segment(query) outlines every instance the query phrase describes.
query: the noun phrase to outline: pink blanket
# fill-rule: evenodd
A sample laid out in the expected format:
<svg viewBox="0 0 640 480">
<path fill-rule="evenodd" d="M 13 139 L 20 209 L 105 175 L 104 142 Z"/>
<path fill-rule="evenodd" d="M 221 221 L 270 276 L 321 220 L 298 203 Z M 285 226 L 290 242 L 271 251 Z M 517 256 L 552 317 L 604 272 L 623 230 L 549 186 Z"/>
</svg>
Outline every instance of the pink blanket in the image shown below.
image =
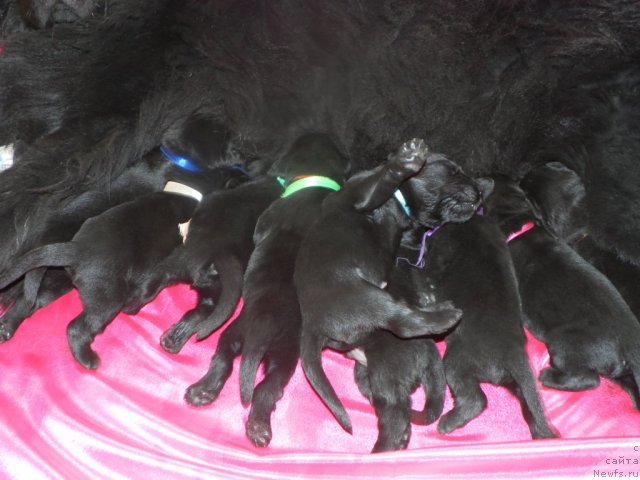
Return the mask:
<svg viewBox="0 0 640 480">
<path fill-rule="evenodd" d="M 443 437 L 437 433 L 434 426 L 414 426 L 408 451 L 369 455 L 377 434 L 374 411 L 354 385 L 352 361 L 335 352 L 325 352 L 324 366 L 353 420 L 353 436 L 344 432 L 311 389 L 299 367 L 273 417 L 273 441 L 267 449 L 254 448 L 244 435 L 244 422 L 249 411 L 240 404 L 237 367 L 215 404 L 201 408 L 191 407 L 182 399 L 186 387 L 200 378 L 207 369 L 219 335 L 198 343 L 190 342 L 178 356 L 165 353 L 158 344 L 160 334 L 194 304 L 195 296 L 185 285 L 169 288 L 135 317 L 120 315 L 93 344 L 103 361 L 97 372 L 83 370 L 72 358 L 66 342 L 65 326 L 81 310 L 77 294 L 72 292 L 26 321 L 12 340 L 0 346 L 1 383 L 0 392 L 0 478 L 31 479 L 159 479 L 228 478 L 233 479 L 354 478 L 487 478 L 640 477 L 640 415 L 620 387 L 604 378 L 595 391 L 571 393 L 539 388 L 550 420 L 560 434 L 561 439 L 532 441 L 516 400 L 501 388 L 483 384 L 489 403 L 484 413 L 465 427 Z M 528 352 L 535 374 L 548 363 L 548 355 L 543 344 L 529 336 Z M 414 399 L 416 408 L 422 399 L 418 391 Z M 444 411 L 452 407 L 449 396 Z"/>
</svg>

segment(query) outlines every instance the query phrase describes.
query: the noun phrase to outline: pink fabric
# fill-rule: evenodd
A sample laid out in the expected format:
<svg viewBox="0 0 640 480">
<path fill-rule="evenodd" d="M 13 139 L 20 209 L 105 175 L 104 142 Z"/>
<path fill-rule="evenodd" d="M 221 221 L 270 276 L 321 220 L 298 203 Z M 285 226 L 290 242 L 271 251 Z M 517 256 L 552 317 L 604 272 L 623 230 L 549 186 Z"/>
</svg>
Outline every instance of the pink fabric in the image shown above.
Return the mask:
<svg viewBox="0 0 640 480">
<path fill-rule="evenodd" d="M 593 391 L 572 393 L 541 389 L 541 395 L 551 421 L 562 439 L 531 441 L 517 402 L 503 389 L 483 384 L 488 400 L 488 409 L 465 427 L 446 436 L 438 435 L 434 426 L 414 426 L 408 451 L 369 455 L 377 434 L 374 412 L 353 382 L 352 361 L 334 352 L 326 352 L 323 364 L 353 419 L 353 437 L 343 431 L 311 389 L 299 367 L 273 417 L 273 441 L 267 449 L 254 448 L 244 435 L 244 422 L 249 411 L 240 404 L 237 367 L 215 404 L 201 408 L 190 407 L 183 400 L 184 390 L 205 372 L 217 341 L 217 335 L 198 343 L 190 342 L 178 356 L 166 353 L 157 345 L 160 334 L 194 303 L 194 294 L 184 285 L 167 289 L 135 317 L 120 315 L 94 344 L 103 361 L 97 372 L 83 370 L 72 358 L 66 343 L 65 326 L 81 310 L 77 294 L 72 292 L 26 321 L 12 340 L 0 346 L 2 381 L 0 388 L 0 470 L 3 478 L 28 479 L 172 479 L 212 478 L 283 479 L 306 478 L 528 478 L 597 477 L 602 472 L 625 472 L 640 477 L 640 414 L 633 409 L 630 399 L 619 387 L 606 379 Z M 549 362 L 545 347 L 529 336 L 528 353 L 536 373 Z M 444 410 L 451 408 L 449 397 Z M 415 403 L 423 398 L 416 393 Z"/>
</svg>

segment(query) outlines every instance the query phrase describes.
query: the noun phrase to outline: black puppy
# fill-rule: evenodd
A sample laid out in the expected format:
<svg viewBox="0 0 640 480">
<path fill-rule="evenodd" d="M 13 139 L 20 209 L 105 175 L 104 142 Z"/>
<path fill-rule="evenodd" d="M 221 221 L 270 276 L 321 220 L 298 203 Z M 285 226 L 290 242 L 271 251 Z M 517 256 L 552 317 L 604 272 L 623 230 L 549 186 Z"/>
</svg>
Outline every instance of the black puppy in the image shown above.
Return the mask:
<svg viewBox="0 0 640 480">
<path fill-rule="evenodd" d="M 442 361 L 434 341 L 428 338 L 402 339 L 385 330 L 377 330 L 368 336 L 357 350 L 361 350 L 363 357 L 353 356 L 357 360 L 354 371 L 356 382 L 360 390 L 374 406 L 378 420 L 378 438 L 371 452 L 379 452 L 406 448 L 410 437 L 411 429 L 410 423 L 430 424 L 439 418 L 443 408 L 446 383 Z M 410 230 L 404 236 L 395 265 L 391 273 L 388 289 L 391 294 L 423 308 L 435 302 L 435 297 L 431 292 L 432 286 L 422 271 L 409 261 L 420 257 L 421 250 L 413 248 L 411 243 L 405 244 L 418 231 Z M 426 401 L 424 409 L 420 412 L 412 411 L 410 396 L 420 385 L 424 388 Z"/>
<path fill-rule="evenodd" d="M 294 372 L 299 356 L 300 311 L 293 281 L 294 264 L 300 243 L 319 214 L 322 201 L 333 188 L 338 188 L 348 169 L 350 163 L 338 150 L 328 136 L 319 134 L 307 134 L 298 139 L 288 153 L 273 166 L 272 171 L 292 181 L 283 195 L 264 211 L 257 223 L 254 236 L 255 248 L 249 260 L 243 286 L 244 307 L 238 318 L 222 333 L 209 370 L 203 378 L 187 389 L 186 400 L 193 405 L 205 405 L 214 401 L 231 373 L 234 358 L 242 353 L 241 378 L 241 390 L 243 403 L 251 400 L 251 408 L 246 426 L 247 437 L 257 446 L 267 446 L 272 435 L 270 418 L 276 403 Z M 265 379 L 254 389 L 255 372 L 264 358 L 265 364 Z"/>
<path fill-rule="evenodd" d="M 345 430 L 351 431 L 350 419 L 321 367 L 321 350 L 326 347 L 344 350 L 359 346 L 376 329 L 387 329 L 399 337 L 406 338 L 445 332 L 459 320 L 462 313 L 447 302 L 420 307 L 411 305 L 385 290 L 402 234 L 410 225 L 408 213 L 422 226 L 434 226 L 441 223 L 464 221 L 475 211 L 481 199 L 479 185 L 464 174 L 454 162 L 439 154 L 429 154 L 423 141 L 417 139 L 406 143 L 382 167 L 353 176 L 341 191 L 328 197 L 323 204 L 322 214 L 305 239 L 296 262 L 295 278 L 303 319 L 301 350 L 302 365 L 311 384 Z M 406 197 L 406 211 L 396 198 L 390 199 L 405 179 L 402 192 Z"/>
<path fill-rule="evenodd" d="M 636 317 L 640 319 L 640 267 L 623 260 L 613 252 L 603 248 L 595 242 L 587 227 L 588 217 L 585 201 L 586 195 L 584 185 L 576 172 L 557 162 L 551 162 L 533 169 L 523 178 L 520 184 L 536 213 L 536 217 L 549 233 L 573 247 L 579 254 L 607 277 L 620 293 Z"/>
<path fill-rule="evenodd" d="M 99 358 L 91 348 L 92 341 L 115 317 L 130 301 L 131 292 L 144 273 L 169 254 L 182 240 L 178 225 L 189 220 L 203 192 L 223 187 L 232 179 L 242 174 L 232 168 L 220 168 L 195 176 L 176 172 L 174 181 L 168 181 L 164 191 L 148 194 L 116 206 L 84 222 L 71 241 L 46 245 L 35 249 L 16 259 L 14 264 L 0 275 L 0 285 L 4 286 L 31 270 L 42 267 L 64 267 L 78 290 L 83 304 L 83 312 L 70 323 L 67 330 L 69 345 L 76 360 L 86 368 L 98 368 Z"/>
<path fill-rule="evenodd" d="M 42 238 L 37 242 L 41 245 L 69 241 L 87 219 L 103 212 L 109 208 L 144 194 L 161 189 L 168 175 L 176 167 L 157 149 L 129 168 L 111 183 L 110 191 L 88 190 L 66 204 L 62 205 L 57 215 L 47 219 Z M 72 289 L 73 285 L 69 276 L 64 269 L 41 267 L 26 274 L 29 281 L 18 281 L 2 292 L 3 301 L 9 308 L 0 319 L 0 343 L 9 340 L 26 318 Z"/>
<path fill-rule="evenodd" d="M 515 273 L 505 238 L 497 223 L 483 216 L 476 215 L 466 223 L 445 225 L 430 240 L 426 268 L 435 283 L 437 296 L 450 299 L 464 312 L 463 319 L 446 338 L 447 346 L 443 359 L 446 378 L 454 400 L 454 407 L 440 418 L 437 431 L 442 434 L 448 433 L 464 425 L 482 413 L 486 406 L 487 401 L 479 383 L 486 382 L 504 386 L 517 396 L 533 438 L 547 438 L 555 436 L 546 420 L 525 351 L 526 340 L 522 325 L 522 314 Z"/>
<path fill-rule="evenodd" d="M 25 242 L 29 247 L 21 253 L 43 245 L 70 241 L 87 219 L 98 215 L 112 207 L 153 191 L 160 191 L 168 179 L 182 177 L 187 181 L 206 170 L 206 166 L 220 162 L 225 153 L 229 134 L 210 116 L 202 114 L 193 114 L 174 124 L 164 136 L 166 146 L 154 149 L 140 160 L 127 168 L 101 189 L 94 188 L 61 202 L 55 214 L 50 214 L 42 223 L 42 234 Z M 73 286 L 71 279 L 64 269 L 42 267 L 29 271 L 25 276 L 25 280 L 16 282 L 2 292 L 2 302 L 10 308 L 0 322 L 0 342 L 11 338 L 23 320 L 44 306 L 70 290 Z"/>
<path fill-rule="evenodd" d="M 540 380 L 547 387 L 565 390 L 581 390 L 594 388 L 600 383 L 599 375 L 618 380 L 629 392 L 636 406 L 640 407 L 638 387 L 640 379 L 640 325 L 621 295 L 606 277 L 565 243 L 556 239 L 543 228 L 533 226 L 531 230 L 513 239 L 509 244 L 518 279 L 527 328 L 548 347 L 551 365 L 541 371 Z M 505 234 L 516 231 L 524 224 L 534 218 L 534 213 L 524 193 L 514 181 L 502 180 L 488 202 L 493 217 L 498 218 Z"/>
<path fill-rule="evenodd" d="M 229 318 L 241 297 L 244 273 L 253 248 L 253 233 L 259 216 L 282 192 L 282 187 L 272 176 L 245 183 L 230 190 L 213 192 L 205 197 L 191 219 L 185 243 L 177 248 L 147 275 L 137 289 L 136 299 L 139 307 L 152 300 L 163 287 L 180 282 L 190 283 L 198 293 L 198 303 L 175 324 L 162 335 L 161 344 L 165 350 L 174 353 L 178 352 L 195 332 L 198 339 L 205 338 Z"/>
</svg>

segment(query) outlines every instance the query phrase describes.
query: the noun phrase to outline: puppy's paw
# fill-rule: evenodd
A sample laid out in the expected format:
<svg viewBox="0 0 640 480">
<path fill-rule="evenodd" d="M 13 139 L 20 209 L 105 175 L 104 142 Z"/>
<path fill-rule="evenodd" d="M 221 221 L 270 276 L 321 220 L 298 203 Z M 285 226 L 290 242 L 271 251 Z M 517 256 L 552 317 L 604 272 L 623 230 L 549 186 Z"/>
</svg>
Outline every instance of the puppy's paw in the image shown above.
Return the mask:
<svg viewBox="0 0 640 480">
<path fill-rule="evenodd" d="M 440 419 L 438 423 L 437 428 L 438 433 L 442 435 L 447 434 L 458 428 L 459 426 L 452 416 L 448 414 L 444 414 Z"/>
<path fill-rule="evenodd" d="M 266 422 L 264 422 L 252 419 L 248 419 L 246 426 L 246 435 L 255 446 L 260 447 L 264 447 L 268 446 L 271 440 L 272 436 L 271 426 Z"/>
<path fill-rule="evenodd" d="M 196 383 L 187 388 L 185 395 L 185 400 L 190 404 L 196 406 L 202 406 L 207 405 L 212 403 L 216 400 L 219 393 L 208 386 Z"/>
<path fill-rule="evenodd" d="M 72 353 L 77 362 L 85 368 L 88 369 L 94 370 L 98 368 L 100 363 L 100 359 L 96 352 L 92 350 L 89 346 L 82 346 L 78 348 L 71 347 Z"/>
<path fill-rule="evenodd" d="M 428 152 L 428 149 L 423 139 L 412 139 L 402 145 L 396 154 L 390 157 L 390 166 L 398 173 L 407 176 L 418 172 L 425 164 Z"/>
<path fill-rule="evenodd" d="M 0 343 L 3 343 L 9 340 L 13 337 L 15 333 L 15 329 L 8 325 L 4 323 L 0 323 Z"/>
<path fill-rule="evenodd" d="M 575 372 L 570 374 L 553 367 L 547 367 L 541 371 L 539 379 L 544 386 L 551 388 L 560 390 L 577 391 L 587 390 L 595 388 L 599 385 L 600 379 L 598 374 L 592 371 L 586 370 Z"/>
<path fill-rule="evenodd" d="M 194 332 L 190 325 L 182 321 L 176 323 L 166 331 L 163 334 L 160 341 L 162 348 L 169 353 L 178 353 L 184 346 L 188 340 L 193 334 Z"/>
</svg>

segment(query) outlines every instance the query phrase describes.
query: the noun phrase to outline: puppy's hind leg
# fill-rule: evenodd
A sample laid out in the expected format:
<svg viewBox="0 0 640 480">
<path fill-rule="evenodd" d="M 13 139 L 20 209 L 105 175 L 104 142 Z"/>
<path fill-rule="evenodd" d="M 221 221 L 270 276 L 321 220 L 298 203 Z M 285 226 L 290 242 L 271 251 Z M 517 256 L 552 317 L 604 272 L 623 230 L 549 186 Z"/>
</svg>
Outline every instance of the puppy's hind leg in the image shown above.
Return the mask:
<svg viewBox="0 0 640 480">
<path fill-rule="evenodd" d="M 440 418 L 437 429 L 440 434 L 445 434 L 465 425 L 483 412 L 487 404 L 487 400 L 474 373 L 467 369 L 463 369 L 458 366 L 454 368 L 447 364 L 452 360 L 445 355 L 445 371 L 446 379 L 451 391 L 454 401 L 454 407 Z M 459 358 L 453 361 L 459 364 Z"/>
<path fill-rule="evenodd" d="M 200 285 L 196 288 L 198 295 L 198 303 L 194 308 L 185 313 L 181 319 L 164 332 L 161 338 L 161 345 L 164 350 L 170 353 L 178 353 L 184 346 L 191 336 L 197 332 L 199 326 L 206 322 L 213 313 L 216 307 L 216 302 L 220 295 L 221 289 L 221 284 L 219 279 L 216 275 L 210 282 L 209 286 Z"/>
<path fill-rule="evenodd" d="M 437 420 L 442 413 L 444 407 L 446 383 L 444 368 L 440 355 L 434 342 L 429 339 L 420 339 L 414 341 L 419 341 L 424 343 L 424 356 L 425 364 L 420 376 L 422 385 L 425 392 L 425 408 L 420 412 L 412 411 L 411 416 L 412 423 L 429 425 Z"/>
<path fill-rule="evenodd" d="M 142 307 L 149 303 L 158 295 L 161 290 L 170 285 L 190 281 L 188 262 L 189 258 L 183 246 L 179 246 L 166 258 L 158 264 L 145 276 L 140 285 L 136 286 L 121 311 L 129 315 L 136 315 Z"/>
<path fill-rule="evenodd" d="M 512 362 L 513 368 L 511 372 L 514 381 L 506 383 L 505 387 L 509 389 L 519 400 L 523 416 L 529 427 L 533 439 L 546 438 L 554 438 L 557 436 L 550 427 L 545 416 L 541 400 L 538 393 L 534 377 L 524 356 L 520 362 Z"/>
<path fill-rule="evenodd" d="M 114 285 L 110 278 L 91 277 L 85 274 L 79 277 L 84 279 L 76 282 L 83 306 L 84 311 L 67 325 L 67 334 L 68 342 L 74 357 L 82 366 L 88 369 L 96 369 L 99 365 L 99 358 L 96 352 L 92 350 L 91 345 L 96 336 L 103 332 L 120 311 L 126 297 L 127 287 L 126 283 L 120 282 Z"/>
<path fill-rule="evenodd" d="M 246 425 L 246 434 L 253 444 L 259 447 L 265 447 L 269 444 L 272 437 L 271 422 L 271 415 L 276 407 L 276 402 L 282 397 L 284 389 L 294 374 L 298 358 L 298 348 L 288 348 L 284 347 L 267 353 L 265 364 L 265 377 L 255 390 L 251 400 L 251 407 Z"/>
<path fill-rule="evenodd" d="M 23 321 L 37 311 L 55 300 L 71 290 L 73 286 L 68 275 L 64 270 L 52 269 L 48 269 L 42 280 L 41 287 L 34 303 L 26 300 L 24 294 L 19 294 L 11 307 L 0 320 L 0 343 L 7 341 L 13 336 Z"/>
<path fill-rule="evenodd" d="M 234 359 L 240 354 L 244 340 L 242 332 L 242 325 L 239 321 L 243 317 L 239 317 L 223 332 L 219 339 L 217 348 L 212 360 L 208 371 L 199 381 L 188 387 L 185 396 L 185 400 L 192 405 L 199 406 L 207 405 L 213 402 L 218 396 L 232 372 Z"/>
</svg>

